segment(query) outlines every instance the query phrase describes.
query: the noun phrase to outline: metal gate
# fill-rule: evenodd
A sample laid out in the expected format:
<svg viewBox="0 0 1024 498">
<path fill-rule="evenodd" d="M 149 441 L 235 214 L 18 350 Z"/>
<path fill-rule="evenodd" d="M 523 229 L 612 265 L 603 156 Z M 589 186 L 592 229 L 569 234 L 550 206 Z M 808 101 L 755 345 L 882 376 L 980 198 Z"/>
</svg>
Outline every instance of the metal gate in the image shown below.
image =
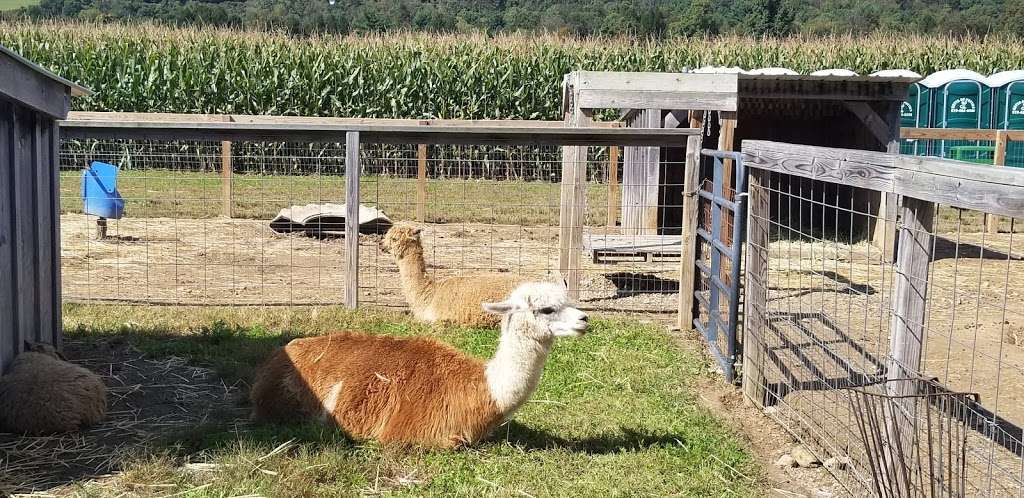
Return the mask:
<svg viewBox="0 0 1024 498">
<path fill-rule="evenodd" d="M 729 383 L 735 380 L 735 361 L 737 353 L 737 334 L 739 315 L 742 248 L 745 237 L 747 189 L 747 177 L 741 153 L 703 149 L 701 155 L 713 160 L 702 167 L 698 207 L 700 215 L 696 233 L 696 274 L 694 326 L 703 336 Z"/>
</svg>

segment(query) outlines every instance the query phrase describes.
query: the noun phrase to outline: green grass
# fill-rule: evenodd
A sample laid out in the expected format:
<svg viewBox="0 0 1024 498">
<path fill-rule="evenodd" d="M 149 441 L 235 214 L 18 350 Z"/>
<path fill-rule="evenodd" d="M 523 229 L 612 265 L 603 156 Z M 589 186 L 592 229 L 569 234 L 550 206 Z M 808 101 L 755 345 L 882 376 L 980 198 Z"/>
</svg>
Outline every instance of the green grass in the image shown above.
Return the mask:
<svg viewBox="0 0 1024 498">
<path fill-rule="evenodd" d="M 428 181 L 427 221 L 449 223 L 467 222 L 530 225 L 558 225 L 560 184 L 549 182 L 432 179 Z M 218 216 L 222 211 L 222 181 L 220 173 L 151 170 L 147 171 L 123 171 L 118 178 L 118 190 L 126 201 L 126 217 L 208 218 Z M 283 208 L 291 205 L 321 202 L 344 202 L 345 180 L 344 176 L 309 176 L 236 174 L 232 181 L 232 213 L 234 217 L 269 220 Z M 379 206 L 394 220 L 410 220 L 415 217 L 417 188 L 415 179 L 374 176 L 366 176 L 361 179 L 360 194 L 362 204 Z M 61 204 L 63 212 L 81 213 L 80 172 L 65 171 L 61 175 Z M 608 186 L 604 184 L 588 183 L 588 224 L 604 224 L 607 217 Z"/>
<path fill-rule="evenodd" d="M 0 0 L 0 11 L 14 10 L 19 8 L 24 7 L 35 5 L 39 3 L 39 0 Z"/>
<path fill-rule="evenodd" d="M 509 425 L 500 427 L 489 442 L 463 451 L 404 450 L 348 441 L 335 431 L 311 425 L 263 426 L 237 431 L 214 424 L 179 431 L 168 448 L 134 460 L 116 483 L 83 484 L 77 489 L 82 495 L 107 496 L 136 489 L 130 483 L 158 484 L 160 493 L 205 497 L 256 494 L 267 496 L 346 496 L 382 493 L 397 496 L 759 496 L 761 472 L 741 444 L 718 421 L 696 403 L 691 384 L 701 373 L 702 360 L 679 349 L 662 329 L 629 321 L 595 320 L 592 333 L 578 340 L 564 340 L 555 347 L 537 393 Z M 436 330 L 412 322 L 403 315 L 369 311 L 356 313 L 334 308 L 163 308 L 69 305 L 65 309 L 66 331 L 73 340 L 100 341 L 121 337 L 154 358 L 175 355 L 215 369 L 229 382 L 251 376 L 252 368 L 276 346 L 297 335 L 316 334 L 338 328 L 359 327 L 386 334 L 433 334 L 476 356 L 485 357 L 494 352 L 496 333 L 483 330 Z M 217 472 L 186 472 L 180 465 L 184 461 L 222 464 Z M 281 443 L 294 438 L 296 444 L 287 451 L 261 459 Z"/>
</svg>

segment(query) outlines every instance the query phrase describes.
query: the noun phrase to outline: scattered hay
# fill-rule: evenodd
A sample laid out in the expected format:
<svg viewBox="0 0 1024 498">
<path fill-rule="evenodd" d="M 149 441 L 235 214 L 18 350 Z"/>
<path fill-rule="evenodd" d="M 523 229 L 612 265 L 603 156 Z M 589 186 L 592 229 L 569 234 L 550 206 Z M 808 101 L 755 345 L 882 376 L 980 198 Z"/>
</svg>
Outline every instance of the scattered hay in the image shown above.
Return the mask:
<svg viewBox="0 0 1024 498">
<path fill-rule="evenodd" d="M 70 341 L 65 344 L 65 355 L 74 362 L 101 375 L 109 391 L 109 417 L 100 425 L 78 433 L 36 437 L 26 437 L 0 432 L 0 494 L 54 492 L 55 488 L 84 481 L 108 479 L 127 462 L 142 457 L 163 445 L 165 436 L 179 430 L 217 421 L 233 421 L 245 425 L 245 411 L 238 403 L 243 389 L 237 385 L 227 385 L 210 370 L 188 365 L 184 359 L 175 357 L 150 359 L 123 341 L 114 340 L 107 343 Z"/>
</svg>

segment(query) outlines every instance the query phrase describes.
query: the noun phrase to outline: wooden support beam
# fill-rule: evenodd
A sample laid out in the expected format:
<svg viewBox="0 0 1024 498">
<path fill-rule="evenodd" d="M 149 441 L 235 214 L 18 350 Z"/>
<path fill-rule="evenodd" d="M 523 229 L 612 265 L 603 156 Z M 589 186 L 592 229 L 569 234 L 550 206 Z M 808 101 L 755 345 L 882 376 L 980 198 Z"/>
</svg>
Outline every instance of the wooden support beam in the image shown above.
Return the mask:
<svg viewBox="0 0 1024 498">
<path fill-rule="evenodd" d="M 583 146 L 563 146 L 560 212 L 559 257 L 559 269 L 567 287 L 570 299 L 578 300 L 582 273 L 581 264 L 581 252 L 583 248 L 583 226 L 585 222 L 586 198 L 587 147 Z M 590 110 L 575 107 L 566 112 L 566 128 L 589 127 L 593 119 Z"/>
<path fill-rule="evenodd" d="M 358 307 L 359 279 L 359 210 L 360 196 L 359 190 L 360 176 L 360 135 L 358 131 L 346 132 L 346 156 L 345 167 L 346 189 L 346 221 L 345 232 L 346 254 L 345 289 L 345 306 L 353 309 Z"/>
<path fill-rule="evenodd" d="M 699 185 L 700 156 L 703 134 L 699 134 L 688 138 L 685 159 L 683 204 L 679 301 L 679 327 L 681 331 L 691 330 L 693 326 L 694 291 L 697 277 L 695 264 L 696 246 L 696 232 L 698 220 L 698 211 L 699 199 L 697 192 Z M 704 111 L 692 111 L 690 115 L 690 127 L 696 129 L 703 129 L 704 123 Z"/>
<path fill-rule="evenodd" d="M 844 101 L 843 103 L 847 109 L 859 119 L 881 144 L 888 144 L 892 139 L 891 133 L 888 123 L 873 109 L 869 103 L 861 101 Z"/>
<path fill-rule="evenodd" d="M 869 225 L 872 229 L 872 244 L 881 251 L 883 261 L 890 262 L 894 261 L 895 255 L 897 234 L 896 229 L 898 201 L 898 195 L 891 192 L 879 192 L 875 217 Z M 887 146 L 887 152 L 891 154 L 899 154 L 900 145 L 898 140 L 891 140 Z"/>
<path fill-rule="evenodd" d="M 641 205 L 642 215 L 642 220 L 640 228 L 640 234 L 647 235 L 654 235 L 658 234 L 659 218 L 659 194 L 661 182 L 661 147 L 644 147 L 640 149 L 642 156 L 642 167 L 644 174 L 642 186 L 638 186 L 643 190 Z M 647 109 L 644 115 L 645 121 L 642 125 L 647 128 L 658 128 L 662 127 L 661 109 Z"/>
<path fill-rule="evenodd" d="M 618 175 L 619 175 L 619 168 L 618 164 L 621 149 L 617 146 L 613 146 L 608 148 L 609 157 L 608 183 L 609 181 L 607 226 L 614 229 L 617 225 L 620 199 L 620 191 Z"/>
<path fill-rule="evenodd" d="M 769 188 L 770 172 L 763 170 L 752 170 L 749 175 L 749 186 L 747 240 L 745 268 L 746 278 L 744 289 L 744 323 L 741 347 L 742 353 L 742 386 L 745 397 L 759 408 L 764 408 L 766 400 L 767 386 L 765 373 L 767 344 L 765 339 L 768 328 L 767 302 L 768 284 L 770 214 L 770 197 Z"/>
<path fill-rule="evenodd" d="M 993 162 L 996 167 L 1005 166 L 1007 148 L 1008 144 L 1007 134 L 1005 130 L 999 130 L 996 135 L 994 158 Z M 989 233 L 999 233 L 1000 218 L 996 215 L 986 214 L 985 219 L 986 231 Z"/>
<path fill-rule="evenodd" d="M 730 111 L 737 111 L 738 76 L 734 74 L 709 74 L 595 71 L 576 71 L 567 77 L 575 86 L 575 105 L 581 108 L 637 109 L 698 109 Z"/>
<path fill-rule="evenodd" d="M 919 374 L 926 326 L 928 270 L 932 254 L 932 243 L 933 221 L 935 207 L 934 203 L 910 197 L 903 197 L 900 208 L 901 226 L 895 270 L 894 292 L 892 298 L 892 310 L 890 356 L 892 362 L 886 376 L 890 379 L 898 379 Z"/>
<path fill-rule="evenodd" d="M 428 146 L 425 144 L 418 144 L 417 188 L 416 209 L 416 218 L 418 222 L 426 222 L 427 185 L 427 156 Z"/>
<path fill-rule="evenodd" d="M 900 208 L 901 223 L 892 297 L 892 316 L 890 326 L 890 357 L 886 371 L 886 394 L 894 397 L 900 408 L 883 414 L 888 438 L 893 444 L 884 449 L 881 462 L 892 470 L 898 469 L 905 465 L 905 456 L 912 453 L 916 441 L 915 432 L 918 423 L 915 400 L 898 397 L 918 395 L 919 383 L 914 379 L 923 374 L 921 363 L 926 331 L 928 278 L 931 259 L 933 222 L 935 207 L 934 203 L 910 197 L 903 197 Z M 885 485 L 898 487 L 899 481 Z M 885 472 L 886 476 L 893 476 L 893 472 Z"/>
<path fill-rule="evenodd" d="M 222 184 L 222 215 L 228 218 L 232 218 L 232 204 L 233 200 L 232 189 L 233 161 L 232 156 L 232 141 L 221 141 L 221 162 Z M 230 122 L 230 116 L 225 116 L 223 121 Z"/>
</svg>

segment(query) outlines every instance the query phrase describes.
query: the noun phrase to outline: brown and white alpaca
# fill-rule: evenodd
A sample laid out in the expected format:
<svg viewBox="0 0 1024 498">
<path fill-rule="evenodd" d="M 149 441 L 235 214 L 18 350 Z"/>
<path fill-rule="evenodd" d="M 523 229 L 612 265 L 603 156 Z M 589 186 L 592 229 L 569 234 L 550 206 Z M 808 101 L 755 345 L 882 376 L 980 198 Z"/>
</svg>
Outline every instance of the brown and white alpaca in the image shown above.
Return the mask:
<svg viewBox="0 0 1024 498">
<path fill-rule="evenodd" d="M 528 283 L 516 288 L 505 302 L 483 304 L 489 312 L 502 315 L 500 340 L 494 357 L 485 363 L 430 337 L 397 338 L 350 331 L 319 337 L 294 340 L 271 357 L 258 372 L 251 393 L 255 419 L 267 421 L 287 421 L 316 418 L 331 422 L 356 439 L 449 448 L 477 443 L 524 404 L 537 387 L 545 362 L 556 338 L 582 336 L 587 328 L 587 315 L 569 304 L 564 286 L 548 283 Z"/>
<path fill-rule="evenodd" d="M 494 315 L 486 313 L 479 307 L 484 302 L 502 302 L 518 285 L 529 281 L 527 277 L 505 273 L 485 273 L 454 276 L 439 280 L 435 280 L 427 274 L 423 248 L 420 237 L 420 229 L 406 225 L 395 225 L 387 232 L 380 245 L 383 252 L 395 255 L 398 264 L 402 290 L 415 318 L 428 323 L 438 322 L 473 327 L 492 327 L 497 325 L 499 319 Z"/>
</svg>

